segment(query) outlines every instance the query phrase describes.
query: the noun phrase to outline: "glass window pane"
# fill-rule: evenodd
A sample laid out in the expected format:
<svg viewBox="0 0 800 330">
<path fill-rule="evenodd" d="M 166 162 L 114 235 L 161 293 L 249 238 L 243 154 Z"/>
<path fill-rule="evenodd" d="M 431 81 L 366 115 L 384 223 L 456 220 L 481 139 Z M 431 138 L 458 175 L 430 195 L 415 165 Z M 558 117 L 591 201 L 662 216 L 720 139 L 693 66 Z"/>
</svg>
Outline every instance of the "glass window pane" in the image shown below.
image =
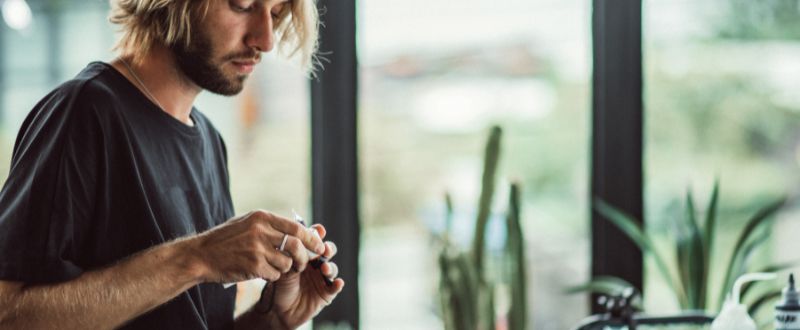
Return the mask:
<svg viewBox="0 0 800 330">
<path fill-rule="evenodd" d="M 587 314 L 585 295 L 564 296 L 563 288 L 587 281 L 589 261 L 587 227 L 590 55 L 589 2 L 581 0 L 422 1 L 364 1 L 360 3 L 359 58 L 361 63 L 360 138 L 364 240 L 361 264 L 362 320 L 365 328 L 409 327 L 434 328 L 443 326 L 437 315 L 438 247 L 431 238 L 444 227 L 444 192 L 451 192 L 455 205 L 454 236 L 464 247 L 470 242 L 480 185 L 484 144 L 492 123 L 504 128 L 503 152 L 488 248 L 496 250 L 503 245 L 502 216 L 506 210 L 508 182 L 515 179 L 523 186 L 523 226 L 527 247 L 529 314 L 536 329 L 568 329 Z M 507 287 L 498 289 L 498 306 L 507 307 Z"/>
<path fill-rule="evenodd" d="M 722 273 L 727 265 L 735 242 L 747 219 L 759 209 L 783 195 L 795 193 L 798 184 L 800 104 L 796 89 L 800 68 L 800 2 L 792 0 L 747 1 L 741 0 L 685 1 L 647 0 L 644 9 L 646 136 L 646 198 L 648 227 L 662 240 L 665 251 L 672 253 L 676 229 L 675 220 L 683 217 L 684 196 L 688 189 L 693 190 L 699 216 L 704 216 L 715 178 L 720 180 L 721 192 L 718 224 L 711 262 L 710 311 L 719 305 Z M 795 207 L 784 207 L 769 238 L 755 251 L 746 270 L 753 271 L 769 263 L 796 260 L 797 240 L 792 237 L 798 225 L 789 221 L 797 212 Z M 653 311 L 675 310 L 678 305 L 674 296 L 654 270 L 647 275 L 647 306 Z"/>
</svg>

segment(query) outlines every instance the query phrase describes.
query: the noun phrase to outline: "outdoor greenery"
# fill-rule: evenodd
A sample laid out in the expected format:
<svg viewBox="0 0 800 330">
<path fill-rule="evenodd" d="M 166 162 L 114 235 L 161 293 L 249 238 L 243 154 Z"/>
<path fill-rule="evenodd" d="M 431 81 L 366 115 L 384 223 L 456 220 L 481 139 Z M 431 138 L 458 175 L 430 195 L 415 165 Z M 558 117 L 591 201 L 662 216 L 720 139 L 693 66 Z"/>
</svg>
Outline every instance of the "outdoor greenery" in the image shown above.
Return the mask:
<svg viewBox="0 0 800 330">
<path fill-rule="evenodd" d="M 725 14 L 720 16 L 716 23 L 719 38 L 744 39 L 795 39 L 800 38 L 800 2 L 793 0 L 762 0 L 758 1 L 746 0 L 725 0 L 722 9 Z"/>
</svg>

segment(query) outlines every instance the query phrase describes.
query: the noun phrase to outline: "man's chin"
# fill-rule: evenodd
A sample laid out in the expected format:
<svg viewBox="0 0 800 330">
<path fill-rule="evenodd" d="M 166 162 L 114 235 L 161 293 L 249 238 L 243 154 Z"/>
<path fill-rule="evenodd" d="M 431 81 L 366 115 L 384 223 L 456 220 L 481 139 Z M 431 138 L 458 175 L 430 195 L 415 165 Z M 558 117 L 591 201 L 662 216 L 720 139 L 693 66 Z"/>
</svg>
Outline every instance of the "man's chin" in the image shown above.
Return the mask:
<svg viewBox="0 0 800 330">
<path fill-rule="evenodd" d="M 247 76 L 238 76 L 235 78 L 229 79 L 225 79 L 224 83 L 220 82 L 220 83 L 207 86 L 201 86 L 206 90 L 212 93 L 224 96 L 233 96 L 239 94 L 243 90 L 244 86 Z"/>
<path fill-rule="evenodd" d="M 179 65 L 180 69 L 188 79 L 201 88 L 212 93 L 224 96 L 233 96 L 240 93 L 243 89 L 245 81 L 249 75 L 237 72 L 233 72 L 222 66 L 217 66 L 210 63 L 210 61 L 197 61 L 199 56 L 186 61 L 194 65 L 186 65 L 187 63 L 183 62 L 184 65 Z"/>
<path fill-rule="evenodd" d="M 223 89 L 205 89 L 208 91 L 214 94 L 220 95 L 223 96 L 234 96 L 239 94 L 243 89 L 242 87 L 237 87 L 239 88 Z"/>
</svg>

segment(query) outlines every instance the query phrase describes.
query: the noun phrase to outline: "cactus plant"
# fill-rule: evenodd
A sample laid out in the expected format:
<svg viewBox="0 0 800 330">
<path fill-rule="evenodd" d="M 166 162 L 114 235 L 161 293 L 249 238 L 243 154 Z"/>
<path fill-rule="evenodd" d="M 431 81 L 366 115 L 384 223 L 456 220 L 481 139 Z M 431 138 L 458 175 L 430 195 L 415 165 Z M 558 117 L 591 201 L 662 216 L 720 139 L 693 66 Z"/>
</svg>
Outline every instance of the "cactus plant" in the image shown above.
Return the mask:
<svg viewBox="0 0 800 330">
<path fill-rule="evenodd" d="M 509 273 L 511 290 L 511 306 L 508 315 L 509 329 L 524 329 L 527 321 L 526 280 L 527 277 L 524 248 L 524 238 L 520 224 L 520 207 L 519 202 L 520 188 L 518 184 L 514 183 L 510 187 L 509 210 L 506 219 L 508 234 L 506 248 L 510 269 Z"/>
<path fill-rule="evenodd" d="M 508 329 L 515 330 L 524 329 L 527 321 L 526 278 L 524 248 L 524 240 L 520 223 L 520 189 L 518 184 L 512 184 L 510 188 L 508 212 L 506 216 L 507 238 L 506 245 L 501 260 L 488 260 L 485 251 L 486 227 L 488 223 L 494 191 L 496 173 L 500 155 L 501 129 L 493 126 L 486 146 L 482 186 L 474 232 L 473 242 L 469 251 L 461 251 L 451 240 L 450 234 L 453 218 L 453 205 L 449 194 L 445 194 L 446 214 L 446 230 L 441 236 L 442 247 L 439 257 L 440 279 L 439 294 L 442 317 L 446 329 L 495 329 L 496 320 L 495 289 L 501 279 L 490 278 L 487 272 L 489 261 L 493 261 L 491 265 L 499 264 L 507 266 L 507 284 L 511 287 L 510 308 L 507 315 Z"/>
<path fill-rule="evenodd" d="M 485 252 L 484 248 L 485 242 L 485 229 L 488 222 L 495 186 L 495 178 L 497 167 L 499 160 L 501 136 L 502 132 L 500 128 L 496 126 L 491 129 L 490 135 L 485 149 L 484 168 L 482 179 L 482 186 L 474 234 L 472 251 L 477 269 L 483 269 L 483 259 Z"/>
</svg>

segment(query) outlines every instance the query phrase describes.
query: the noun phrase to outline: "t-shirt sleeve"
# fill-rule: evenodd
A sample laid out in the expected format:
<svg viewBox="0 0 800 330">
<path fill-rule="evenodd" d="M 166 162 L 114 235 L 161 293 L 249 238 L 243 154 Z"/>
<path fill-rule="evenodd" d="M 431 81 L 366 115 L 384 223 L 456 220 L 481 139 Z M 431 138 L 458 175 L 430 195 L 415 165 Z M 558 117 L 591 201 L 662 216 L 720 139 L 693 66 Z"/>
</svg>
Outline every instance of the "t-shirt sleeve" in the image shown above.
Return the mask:
<svg viewBox="0 0 800 330">
<path fill-rule="evenodd" d="M 101 170 L 102 130 L 96 115 L 97 111 L 89 103 L 80 101 L 80 86 L 68 86 L 58 89 L 46 97 L 33 109 L 24 122 L 16 141 L 9 175 L 0 193 L 0 280 L 20 281 L 27 283 L 43 283 L 64 281 L 79 276 L 84 270 L 81 263 L 81 251 L 85 251 L 83 244 L 90 233 L 98 176 Z"/>
</svg>

